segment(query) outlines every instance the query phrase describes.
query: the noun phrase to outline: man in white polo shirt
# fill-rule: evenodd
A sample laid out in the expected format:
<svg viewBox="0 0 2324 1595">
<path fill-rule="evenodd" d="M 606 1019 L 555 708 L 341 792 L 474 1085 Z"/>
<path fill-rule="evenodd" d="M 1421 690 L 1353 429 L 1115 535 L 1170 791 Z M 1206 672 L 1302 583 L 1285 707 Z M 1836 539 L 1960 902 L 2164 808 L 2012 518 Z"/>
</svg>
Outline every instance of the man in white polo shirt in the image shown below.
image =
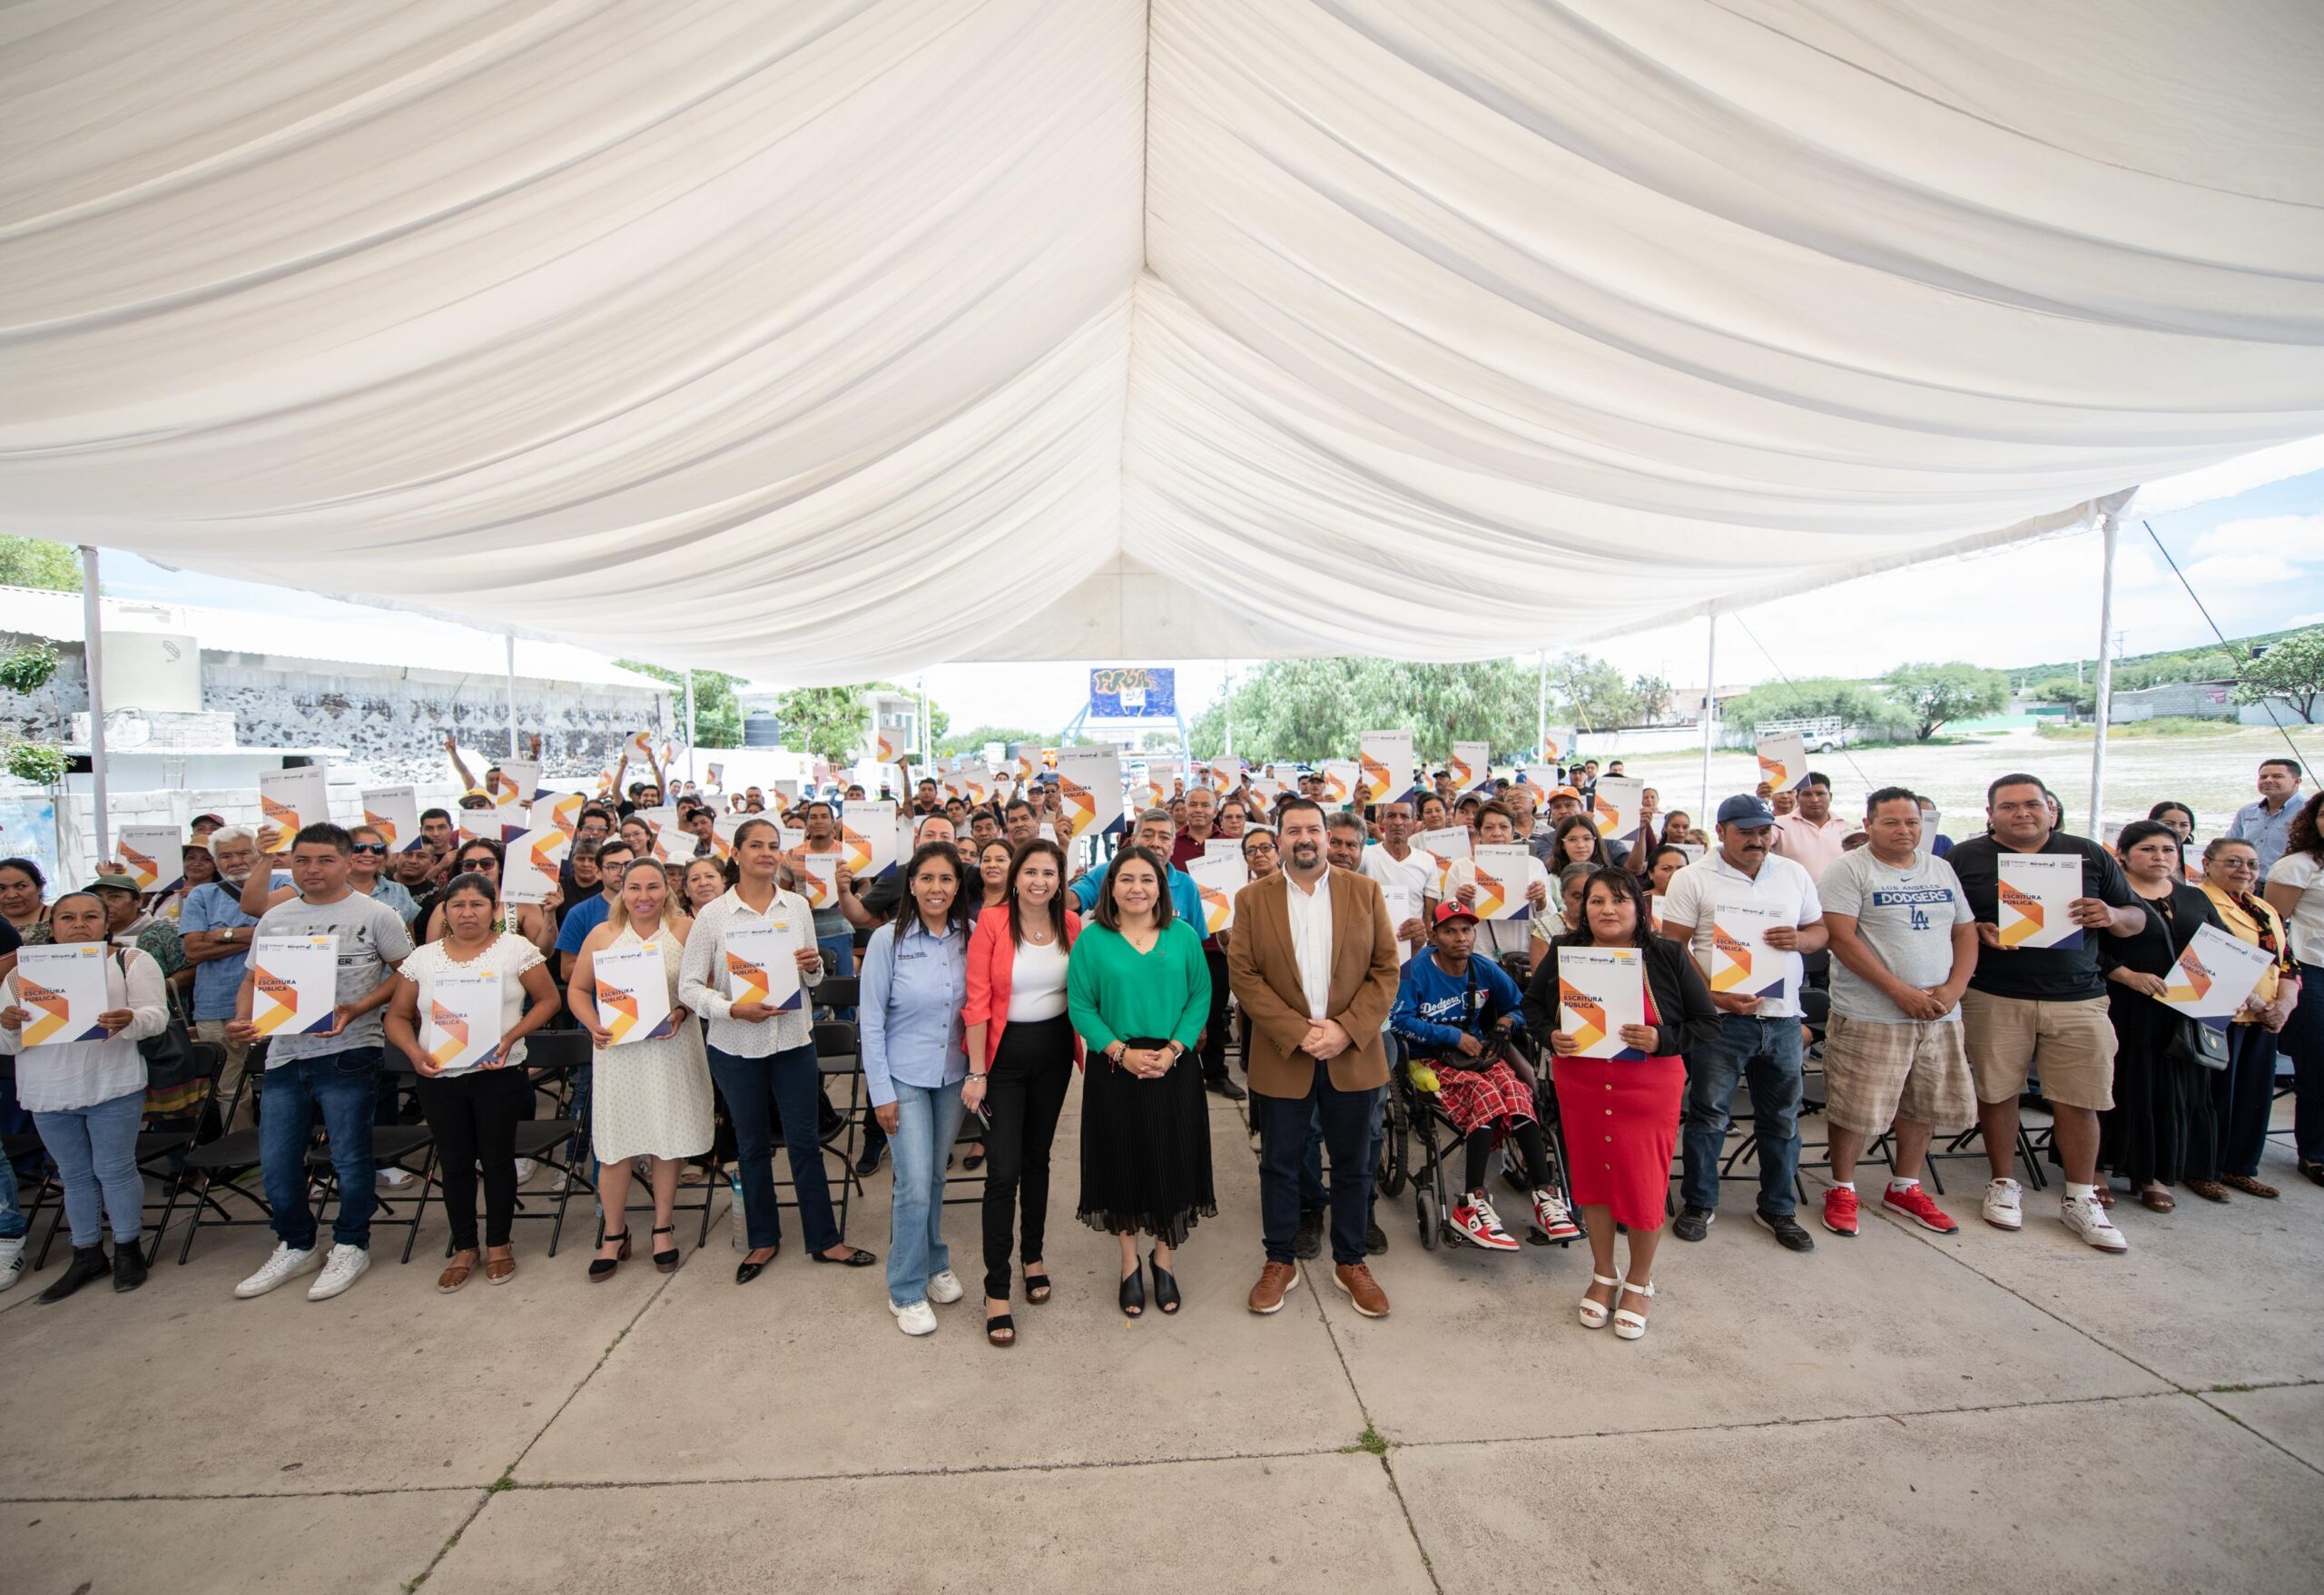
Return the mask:
<svg viewBox="0 0 2324 1595">
<path fill-rule="evenodd" d="M 1794 1184 L 1800 1149 L 1797 1119 L 1802 1096 L 1802 1036 L 1797 995 L 1803 975 L 1800 955 L 1827 945 L 1822 906 L 1814 882 L 1803 867 L 1771 852 L 1776 816 L 1768 802 L 1752 794 L 1737 794 L 1723 801 L 1717 813 L 1718 850 L 1674 873 L 1663 900 L 1661 932 L 1691 946 L 1707 976 L 1711 972 L 1714 919 L 1722 902 L 1775 910 L 1779 921 L 1766 932 L 1766 946 L 1776 950 L 1782 984 L 1772 995 L 1750 997 L 1713 989 L 1713 1001 L 1720 1009 L 1719 1044 L 1688 1058 L 1689 1090 L 1683 1117 L 1682 1209 L 1670 1229 L 1681 1240 L 1700 1241 L 1716 1217 L 1720 1160 L 1738 1077 L 1748 1082 L 1761 1187 L 1755 1218 L 1787 1250 L 1812 1252 L 1814 1240 L 1797 1220 Z"/>
<path fill-rule="evenodd" d="M 1379 882 L 1391 909 L 1404 962 L 1424 950 L 1428 942 L 1422 915 L 1422 902 L 1433 888 L 1435 871 L 1433 855 L 1414 851 L 1409 843 L 1415 828 L 1413 804 L 1400 797 L 1378 806 L 1379 843 L 1363 849 L 1360 871 Z"/>
</svg>

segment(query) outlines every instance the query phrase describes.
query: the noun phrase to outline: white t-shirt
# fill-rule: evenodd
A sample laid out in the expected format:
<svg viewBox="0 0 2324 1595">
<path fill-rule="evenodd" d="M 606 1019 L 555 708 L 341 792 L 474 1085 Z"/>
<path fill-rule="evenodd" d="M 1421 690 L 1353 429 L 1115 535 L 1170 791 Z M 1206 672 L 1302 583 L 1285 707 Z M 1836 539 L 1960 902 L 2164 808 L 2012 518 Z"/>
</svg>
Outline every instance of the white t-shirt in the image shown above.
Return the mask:
<svg viewBox="0 0 2324 1595">
<path fill-rule="evenodd" d="M 475 959 L 463 961 L 449 957 L 444 940 L 424 943 L 404 960 L 398 972 L 416 982 L 420 1014 L 425 1015 L 434 978 L 446 974 L 473 974 L 497 970 L 501 980 L 499 1033 L 505 1035 L 522 1017 L 530 1000 L 523 986 L 523 975 L 546 961 L 537 947 L 523 936 L 503 932 Z M 511 1049 L 511 1055 L 495 1067 L 519 1067 L 525 1060 L 525 1044 L 520 1040 Z M 438 1078 L 451 1078 L 475 1071 L 476 1064 L 445 1068 Z"/>
<path fill-rule="evenodd" d="M 1691 949 L 1708 979 L 1711 968 L 1713 924 L 1718 903 L 1724 899 L 1777 910 L 1790 925 L 1805 927 L 1820 921 L 1824 911 L 1815 882 L 1797 862 L 1771 852 L 1765 857 L 1755 878 L 1731 867 L 1716 849 L 1701 860 L 1674 871 L 1663 898 L 1660 917 L 1664 924 L 1692 927 Z M 1763 999 L 1755 1012 L 1761 1018 L 1797 1018 L 1800 1011 L 1797 1002 L 1773 997 Z M 1785 953 L 1787 989 L 1797 992 L 1805 972 L 1799 953 Z"/>
<path fill-rule="evenodd" d="M 1010 1023 L 1038 1022 L 1057 1018 L 1066 1011 L 1068 958 L 1061 940 L 1052 940 L 1048 945 L 1038 945 L 1028 940 L 1015 946 L 1007 1019 Z"/>
<path fill-rule="evenodd" d="M 2300 892 L 2287 924 L 2296 956 L 2305 963 L 2324 963 L 2324 866 L 2308 853 L 2286 853 L 2269 869 L 2266 879 L 2269 885 L 2296 887 Z"/>
<path fill-rule="evenodd" d="M 1401 925 L 1405 919 L 1422 915 L 1423 899 L 1433 892 L 1437 870 L 1433 855 L 1413 848 L 1402 861 L 1392 857 L 1384 845 L 1375 844 L 1366 847 L 1361 860 L 1362 872 L 1381 884 L 1393 926 Z M 1414 944 L 1405 941 L 1401 944 L 1405 960 L 1415 955 Z M 1423 949 L 1427 943 L 1424 936 L 1420 945 Z"/>
<path fill-rule="evenodd" d="M 1859 938 L 1876 952 L 1887 970 L 1906 985 L 1924 989 L 1942 984 L 1952 974 L 1954 930 L 1974 920 L 1960 883 L 1948 863 L 1927 853 L 1917 853 L 1910 865 L 1900 869 L 1885 864 L 1868 846 L 1841 855 L 1820 877 L 1817 889 L 1826 911 L 1853 917 Z M 1831 962 L 1831 1010 L 1851 1019 L 1886 1024 L 1911 1023 L 1895 1002 L 1835 957 Z M 1958 1019 L 1957 1007 L 1942 1019 Z"/>
</svg>

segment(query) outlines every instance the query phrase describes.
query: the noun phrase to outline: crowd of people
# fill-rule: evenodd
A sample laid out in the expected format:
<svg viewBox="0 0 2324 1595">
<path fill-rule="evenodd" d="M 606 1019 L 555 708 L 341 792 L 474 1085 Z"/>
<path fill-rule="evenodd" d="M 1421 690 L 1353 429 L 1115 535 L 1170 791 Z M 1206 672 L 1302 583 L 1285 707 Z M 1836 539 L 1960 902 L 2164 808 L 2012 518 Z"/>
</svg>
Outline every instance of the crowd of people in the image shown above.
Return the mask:
<svg viewBox="0 0 2324 1595">
<path fill-rule="evenodd" d="M 579 811 L 556 885 L 541 902 L 505 902 L 503 842 L 473 815 L 427 810 L 417 845 L 396 850 L 377 826 L 310 822 L 290 835 L 202 816 L 185 844 L 183 883 L 153 897 L 117 865 L 56 896 L 35 862 L 0 860 L 0 1041 L 61 1199 L 73 1256 L 40 1299 L 146 1281 L 142 1129 L 171 1122 L 231 1133 L 251 1112 L 274 1248 L 235 1291 L 253 1298 L 311 1273 L 310 1299 L 337 1296 L 366 1272 L 378 1193 L 414 1176 L 374 1166 L 375 1126 L 424 1120 L 451 1239 L 439 1290 L 514 1277 L 518 1127 L 537 1110 L 526 1041 L 551 1026 L 586 1032 L 591 1061 L 558 1085 L 586 1123 L 601 1228 L 585 1276 L 610 1282 L 633 1257 L 631 1185 L 644 1175 L 655 1268 L 682 1265 L 674 1212 L 682 1184 L 732 1165 L 746 1285 L 781 1256 L 778 1137 L 810 1260 L 866 1269 L 882 1259 L 842 1234 L 825 1152 L 834 1125 L 814 1021 L 852 1025 L 865 1097 L 857 1177 L 893 1165 L 884 1289 L 897 1326 L 924 1335 L 964 1293 L 943 1230 L 949 1170 L 981 1168 L 982 1332 L 995 1347 L 1018 1344 L 1014 1303 L 1046 1304 L 1053 1143 L 1080 1077 L 1077 1219 L 1118 1241 L 1122 1314 L 1179 1313 L 1182 1250 L 1217 1210 L 1208 1095 L 1241 1105 L 1258 1142 L 1261 1258 L 1247 1306 L 1272 1314 L 1327 1247 L 1334 1285 L 1365 1316 L 1390 1311 L 1371 1261 L 1388 1246 L 1374 1210 L 1391 1093 L 1444 1123 L 1457 1177 L 1445 1232 L 1488 1253 L 1520 1247 L 1488 1191 L 1496 1167 L 1526 1198 L 1525 1226 L 1545 1242 L 1586 1239 L 1592 1265 L 1577 1320 L 1631 1340 L 1647 1333 L 1662 1232 L 1700 1244 L 1715 1223 L 1736 1095 L 1750 1104 L 1758 1226 L 1793 1254 L 1817 1247 L 1797 1210 L 1806 1078 L 1820 1064 L 1831 1175 L 1817 1218 L 1831 1236 L 1860 1235 L 1859 1166 L 1885 1151 L 1884 1213 L 1944 1235 L 1959 1224 L 1922 1184 L 1934 1143 L 1979 1131 L 1991 1167 L 1978 1216 L 2001 1232 L 2024 1226 L 2020 1106 L 2041 1104 L 2064 1231 L 2105 1253 L 2130 1248 L 2112 1210 L 2279 1196 L 2259 1175 L 2282 1051 L 2295 1063 L 2297 1171 L 2324 1185 L 2324 809 L 2292 759 L 2267 760 L 2253 801 L 2197 850 L 2192 811 L 2166 801 L 2107 841 L 2067 833 L 2058 799 L 2031 774 L 1994 779 L 1978 835 L 1936 836 L 1925 796 L 1886 786 L 1841 818 L 1827 777 L 1726 797 L 1707 832 L 1645 793 L 1636 824 L 1608 836 L 1590 816 L 1597 761 L 1571 764 L 1550 790 L 1498 779 L 1464 792 L 1441 770 L 1373 804 L 1326 804 L 1323 777 L 1175 789 L 1105 835 L 1078 838 L 1049 774 L 975 803 L 921 779 L 894 802 L 910 836 L 896 864 L 859 879 L 836 805 L 864 792 L 708 794 L 621 779 Z M 28 1046 L 21 947 L 101 949 L 107 1004 L 83 1039 Z M 2204 926 L 2259 951 L 2266 972 L 2222 1032 L 2207 1036 L 2166 999 L 2169 975 Z M 255 941 L 329 939 L 337 982 L 329 1022 L 276 1033 L 260 1020 Z M 2003 933 L 2008 859 L 2071 860 L 2073 938 L 2045 946 Z M 1630 949 L 1641 990 L 1610 1058 L 1571 1021 L 1570 973 Z M 495 1044 L 447 1053 L 429 1029 L 452 981 L 493 992 Z M 0 1158 L 0 1290 L 25 1266 L 19 1170 Z M 225 1059 L 195 1090 L 148 1066 L 181 1030 Z M 1246 868 L 1225 924 L 1188 869 L 1225 854 Z M 310 1199 L 317 1126 L 335 1179 L 328 1250 Z M 660 992 L 646 996 L 604 971 L 658 966 Z"/>
</svg>

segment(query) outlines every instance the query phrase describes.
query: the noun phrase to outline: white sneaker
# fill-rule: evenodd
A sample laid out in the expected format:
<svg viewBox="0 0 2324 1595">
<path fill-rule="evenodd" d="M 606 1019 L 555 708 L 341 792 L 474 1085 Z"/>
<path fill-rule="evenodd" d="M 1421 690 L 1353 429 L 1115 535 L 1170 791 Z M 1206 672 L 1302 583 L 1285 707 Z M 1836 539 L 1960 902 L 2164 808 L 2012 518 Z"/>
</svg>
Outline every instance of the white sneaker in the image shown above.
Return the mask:
<svg viewBox="0 0 2324 1595">
<path fill-rule="evenodd" d="M 931 1275 L 927 1286 L 927 1299 L 937 1304 L 947 1305 L 959 1301 L 964 1294 L 964 1287 L 954 1273 L 948 1269 Z"/>
<path fill-rule="evenodd" d="M 537 1172 L 538 1163 L 533 1158 L 517 1158 L 514 1164 L 517 1183 L 521 1186 L 529 1182 Z"/>
<path fill-rule="evenodd" d="M 399 1167 L 389 1167 L 377 1169 L 374 1183 L 393 1189 L 399 1189 L 412 1183 L 414 1177 L 410 1172 Z"/>
<path fill-rule="evenodd" d="M 938 1321 L 929 1303 L 924 1300 L 905 1305 L 890 1301 L 890 1311 L 894 1314 L 902 1332 L 909 1335 L 921 1336 L 936 1333 Z"/>
<path fill-rule="evenodd" d="M 279 1243 L 261 1268 L 237 1285 L 233 1295 L 240 1299 L 251 1299 L 268 1293 L 294 1277 L 320 1267 L 322 1260 L 317 1248 L 293 1249 L 286 1243 Z"/>
<path fill-rule="evenodd" d="M 330 1299 L 346 1291 L 370 1265 L 368 1249 L 342 1244 L 333 1245 L 323 1272 L 308 1291 L 310 1301 L 319 1301 Z"/>
<path fill-rule="evenodd" d="M 0 1291 L 5 1291 L 17 1282 L 23 1268 L 24 1236 L 0 1238 Z"/>
<path fill-rule="evenodd" d="M 2076 1199 L 2069 1197 L 2061 1202 L 2061 1217 L 2066 1228 L 2093 1247 L 2112 1253 L 2126 1252 L 2129 1248 L 2127 1238 L 2112 1224 L 2109 1213 L 2093 1197 Z"/>
<path fill-rule="evenodd" d="M 1989 1181 L 1983 1201 L 1983 1216 L 1985 1222 L 2003 1230 L 2016 1231 L 2022 1228 L 2022 1186 L 2015 1179 L 1997 1178 Z"/>
</svg>

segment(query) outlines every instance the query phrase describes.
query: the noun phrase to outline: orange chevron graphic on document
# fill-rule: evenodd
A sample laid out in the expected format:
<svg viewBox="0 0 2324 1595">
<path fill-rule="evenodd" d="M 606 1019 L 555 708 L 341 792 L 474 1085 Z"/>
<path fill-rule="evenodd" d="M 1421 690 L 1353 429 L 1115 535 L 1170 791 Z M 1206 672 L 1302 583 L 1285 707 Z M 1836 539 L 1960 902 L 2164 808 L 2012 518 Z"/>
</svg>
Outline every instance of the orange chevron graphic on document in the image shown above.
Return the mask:
<svg viewBox="0 0 2324 1595">
<path fill-rule="evenodd" d="M 1610 1033 L 1602 1004 L 1580 990 L 1571 982 L 1561 978 L 1561 1001 L 1566 1009 L 1580 1018 L 1581 1026 L 1572 1033 L 1579 1048 L 1584 1050 Z"/>
<path fill-rule="evenodd" d="M 2041 933 L 2044 925 L 2043 907 L 2038 899 L 2029 896 L 2005 881 L 1998 885 L 1998 905 L 2007 912 L 2000 913 L 1998 929 L 2001 944 L 2005 947 L 2014 947 Z"/>
</svg>

